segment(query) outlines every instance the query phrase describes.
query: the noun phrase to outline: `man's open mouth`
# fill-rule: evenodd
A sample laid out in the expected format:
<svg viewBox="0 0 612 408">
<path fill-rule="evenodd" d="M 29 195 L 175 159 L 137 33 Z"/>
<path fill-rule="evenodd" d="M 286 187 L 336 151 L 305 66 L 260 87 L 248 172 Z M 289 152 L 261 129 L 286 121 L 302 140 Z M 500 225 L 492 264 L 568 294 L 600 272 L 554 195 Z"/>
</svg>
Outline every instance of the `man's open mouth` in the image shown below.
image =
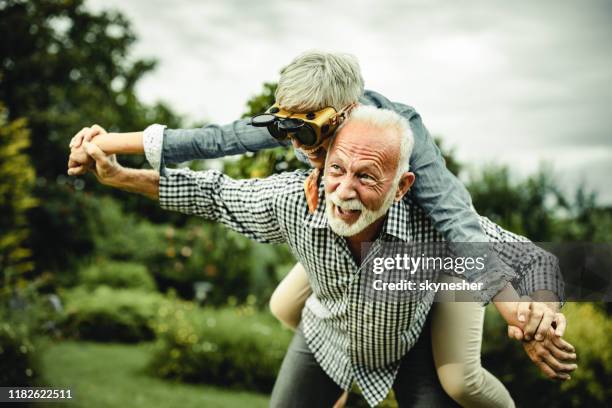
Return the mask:
<svg viewBox="0 0 612 408">
<path fill-rule="evenodd" d="M 339 218 L 347 222 L 354 221 L 358 219 L 361 213 L 361 210 L 357 210 L 343 209 L 335 204 L 333 205 L 334 209 L 334 214 Z"/>
</svg>

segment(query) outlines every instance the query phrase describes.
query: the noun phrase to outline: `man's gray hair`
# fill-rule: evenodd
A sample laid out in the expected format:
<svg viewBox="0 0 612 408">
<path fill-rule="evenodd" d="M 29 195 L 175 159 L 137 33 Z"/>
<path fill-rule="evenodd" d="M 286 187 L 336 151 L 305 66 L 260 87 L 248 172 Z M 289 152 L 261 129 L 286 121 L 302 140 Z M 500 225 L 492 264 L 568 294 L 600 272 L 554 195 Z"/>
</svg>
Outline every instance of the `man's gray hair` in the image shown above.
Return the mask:
<svg viewBox="0 0 612 408">
<path fill-rule="evenodd" d="M 396 112 L 386 109 L 377 109 L 376 107 L 367 105 L 360 105 L 351 111 L 349 118 L 337 129 L 336 134 L 345 126 L 349 123 L 354 122 L 363 123 L 379 129 L 395 129 L 400 136 L 400 152 L 397 173 L 398 176 L 410 170 L 409 161 L 414 145 L 414 136 L 411 128 L 407 120 Z"/>
<path fill-rule="evenodd" d="M 277 102 L 284 109 L 295 112 L 303 112 L 314 111 L 331 106 L 338 111 L 350 104 L 358 101 L 364 90 L 364 82 L 362 77 L 358 60 L 350 54 L 332 53 L 317 51 L 309 51 L 300 55 L 282 70 L 275 96 Z"/>
</svg>

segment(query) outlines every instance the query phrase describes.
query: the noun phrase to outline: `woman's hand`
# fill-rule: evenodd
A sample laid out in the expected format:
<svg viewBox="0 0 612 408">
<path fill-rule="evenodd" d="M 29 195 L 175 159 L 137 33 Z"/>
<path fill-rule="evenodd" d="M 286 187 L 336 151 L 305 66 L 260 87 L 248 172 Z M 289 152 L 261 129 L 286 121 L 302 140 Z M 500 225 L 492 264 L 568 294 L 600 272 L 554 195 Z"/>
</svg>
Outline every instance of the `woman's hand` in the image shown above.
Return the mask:
<svg viewBox="0 0 612 408">
<path fill-rule="evenodd" d="M 519 300 L 513 301 L 493 301 L 500 314 L 509 325 L 518 327 L 524 335 L 524 339 L 528 341 L 534 338 L 538 341 L 542 341 L 549 329 L 553 329 L 554 334 L 558 337 L 562 336 L 566 327 L 566 320 L 564 314 L 555 312 L 546 302 L 537 302 L 527 296 L 523 296 Z"/>
<path fill-rule="evenodd" d="M 101 134 L 107 134 L 106 130 L 100 126 L 96 124 L 92 125 L 94 126 L 84 128 L 75 135 L 71 140 L 69 146 L 72 150 L 72 148 L 80 148 L 83 142 L 90 142 L 95 137 Z"/>
<path fill-rule="evenodd" d="M 531 298 L 525 296 L 518 302 L 517 309 L 517 319 L 525 325 L 522 328 L 525 340 L 529 341 L 534 338 L 538 341 L 543 341 L 548 333 L 549 329 L 553 328 L 553 335 L 560 337 L 563 335 L 567 324 L 565 317 L 562 313 L 557 313 L 550 308 L 546 303 L 532 301 Z"/>
<path fill-rule="evenodd" d="M 71 148 L 71 152 L 68 163 L 68 174 L 74 176 L 83 175 L 94 166 L 94 160 L 87 154 L 82 144 L 89 142 L 98 135 L 107 134 L 106 130 L 98 125 L 94 125 L 91 127 L 85 127 L 72 138 L 69 147 Z"/>
<path fill-rule="evenodd" d="M 92 171 L 100 183 L 114 187 L 120 187 L 121 185 L 120 175 L 123 168 L 118 162 L 115 155 L 107 155 L 94 143 L 85 142 L 83 145 L 87 154 L 91 156 L 95 161 L 95 166 Z"/>
</svg>

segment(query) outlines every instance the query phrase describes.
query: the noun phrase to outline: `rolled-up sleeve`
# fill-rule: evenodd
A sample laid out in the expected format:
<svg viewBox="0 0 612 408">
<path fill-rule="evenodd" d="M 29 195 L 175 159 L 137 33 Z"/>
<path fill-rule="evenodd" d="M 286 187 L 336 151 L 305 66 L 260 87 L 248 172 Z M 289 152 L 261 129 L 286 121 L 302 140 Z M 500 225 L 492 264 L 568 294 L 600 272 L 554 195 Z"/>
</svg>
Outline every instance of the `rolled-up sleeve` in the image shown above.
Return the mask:
<svg viewBox="0 0 612 408">
<path fill-rule="evenodd" d="M 285 181 L 280 176 L 274 176 L 264 179 L 235 180 L 217 171 L 211 170 L 198 172 L 187 169 L 167 169 L 165 175 L 160 176 L 159 193 L 159 201 L 162 208 L 169 210 L 203 217 L 210 220 L 222 223 L 237 232 L 249 238 L 265 243 L 283 243 L 285 240 L 274 203 L 281 197 Z"/>
<path fill-rule="evenodd" d="M 188 129 L 165 129 L 163 133 L 163 140 L 160 161 L 160 174 L 164 174 L 166 164 L 175 164 L 193 160 L 217 158 L 262 150 L 281 146 L 285 146 L 271 136 L 266 128 L 252 127 L 248 119 L 241 119 L 225 125 L 210 124 L 200 128 Z"/>
<path fill-rule="evenodd" d="M 499 259 L 515 271 L 516 276 L 511 282 L 520 295 L 529 296 L 536 291 L 543 290 L 549 291 L 555 294 L 562 305 L 565 301 L 564 282 L 560 270 L 558 260 L 553 254 L 539 247 L 525 237 L 510 232 L 502 228 L 485 217 L 480 217 L 480 223 L 484 231 L 492 242 Z"/>
<path fill-rule="evenodd" d="M 166 126 L 158 124 L 153 124 L 146 128 L 143 133 L 143 146 L 146 158 L 152 168 L 159 172 L 161 167 L 163 143 L 164 131 Z"/>
</svg>

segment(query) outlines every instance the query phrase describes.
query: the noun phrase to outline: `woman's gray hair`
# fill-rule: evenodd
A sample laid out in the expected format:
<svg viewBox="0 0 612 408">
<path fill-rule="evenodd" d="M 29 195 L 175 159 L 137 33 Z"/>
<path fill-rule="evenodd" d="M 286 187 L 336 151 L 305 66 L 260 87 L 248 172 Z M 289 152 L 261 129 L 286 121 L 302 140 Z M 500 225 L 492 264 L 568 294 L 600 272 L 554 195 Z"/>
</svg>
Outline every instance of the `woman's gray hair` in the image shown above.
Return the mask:
<svg viewBox="0 0 612 408">
<path fill-rule="evenodd" d="M 398 181 L 402 173 L 408 172 L 410 168 L 409 163 L 414 144 L 414 136 L 412 130 L 408 121 L 399 114 L 391 110 L 385 109 L 379 109 L 373 106 L 367 105 L 359 105 L 350 112 L 349 118 L 342 123 L 336 131 L 335 135 L 339 133 L 342 128 L 348 124 L 354 122 L 358 122 L 380 129 L 395 129 L 400 136 L 400 153 L 396 177 Z M 329 147 L 330 151 L 334 140 L 333 139 Z"/>
<path fill-rule="evenodd" d="M 358 60 L 350 54 L 334 53 L 329 53 L 318 51 L 309 51 L 300 55 L 282 70 L 275 97 L 280 106 L 288 111 L 301 112 L 315 111 L 330 106 L 338 111 L 350 104 L 358 101 L 364 90 L 364 82 L 362 77 Z"/>
</svg>

